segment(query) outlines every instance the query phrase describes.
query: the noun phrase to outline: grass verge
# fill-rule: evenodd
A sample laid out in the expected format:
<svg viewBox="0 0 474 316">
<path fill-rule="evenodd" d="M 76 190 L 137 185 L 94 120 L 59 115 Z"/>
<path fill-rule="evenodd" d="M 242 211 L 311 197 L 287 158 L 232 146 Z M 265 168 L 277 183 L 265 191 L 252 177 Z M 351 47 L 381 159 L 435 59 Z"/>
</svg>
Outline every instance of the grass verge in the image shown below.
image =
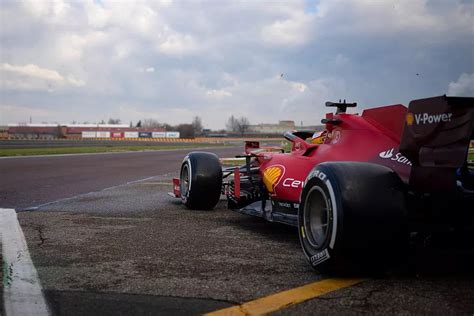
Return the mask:
<svg viewBox="0 0 474 316">
<path fill-rule="evenodd" d="M 26 148 L 4 149 L 0 149 L 0 157 L 15 156 L 46 155 L 65 154 L 97 153 L 114 152 L 141 151 L 161 150 L 180 149 L 190 149 L 208 147 L 226 147 L 222 144 L 190 144 L 188 145 L 173 145 L 129 146 L 111 146 L 89 147 L 70 147 L 48 148 Z"/>
</svg>

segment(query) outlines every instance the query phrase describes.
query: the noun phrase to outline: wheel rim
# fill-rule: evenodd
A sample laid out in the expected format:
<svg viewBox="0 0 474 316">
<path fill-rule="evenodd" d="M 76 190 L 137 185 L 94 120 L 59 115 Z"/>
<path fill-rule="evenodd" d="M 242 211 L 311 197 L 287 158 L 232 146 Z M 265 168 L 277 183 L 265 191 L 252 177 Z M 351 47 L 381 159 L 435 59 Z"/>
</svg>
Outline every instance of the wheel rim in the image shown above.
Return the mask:
<svg viewBox="0 0 474 316">
<path fill-rule="evenodd" d="M 311 188 L 306 197 L 304 209 L 304 225 L 308 241 L 314 248 L 322 248 L 329 236 L 329 224 L 331 220 L 330 215 L 330 204 L 325 193 L 321 188 L 316 186 Z"/>
<path fill-rule="evenodd" d="M 190 184 L 190 174 L 188 164 L 184 164 L 182 170 L 181 169 L 180 181 L 180 185 L 181 197 L 188 197 Z"/>
</svg>

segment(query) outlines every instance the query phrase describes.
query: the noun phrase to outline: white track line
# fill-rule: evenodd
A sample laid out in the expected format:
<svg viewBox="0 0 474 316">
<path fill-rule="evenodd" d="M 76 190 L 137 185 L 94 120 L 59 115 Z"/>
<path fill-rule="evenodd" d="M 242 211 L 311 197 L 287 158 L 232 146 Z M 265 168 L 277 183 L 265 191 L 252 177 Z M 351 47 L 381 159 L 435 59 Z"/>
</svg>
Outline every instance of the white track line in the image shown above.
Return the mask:
<svg viewBox="0 0 474 316">
<path fill-rule="evenodd" d="M 93 191 L 85 193 L 83 193 L 73 196 L 56 200 L 42 204 L 19 209 L 18 212 L 21 212 L 34 211 L 42 207 L 49 205 L 67 201 L 92 194 L 110 190 L 121 187 L 146 181 L 158 177 L 162 176 L 166 176 L 169 174 L 165 174 L 163 175 L 157 175 L 141 179 L 131 181 L 121 184 L 109 187 L 104 188 L 97 191 Z M 172 185 L 172 183 L 170 180 L 170 185 Z"/>
<path fill-rule="evenodd" d="M 4 273 L 8 274 L 3 276 L 4 298 L 4 309 L 7 316 L 37 315 L 41 316 L 50 314 L 45 299 L 41 290 L 41 285 L 35 268 L 32 262 L 23 233 L 19 224 L 15 210 L 11 209 L 0 209 L 0 239 L 2 243 L 3 261 Z"/>
</svg>

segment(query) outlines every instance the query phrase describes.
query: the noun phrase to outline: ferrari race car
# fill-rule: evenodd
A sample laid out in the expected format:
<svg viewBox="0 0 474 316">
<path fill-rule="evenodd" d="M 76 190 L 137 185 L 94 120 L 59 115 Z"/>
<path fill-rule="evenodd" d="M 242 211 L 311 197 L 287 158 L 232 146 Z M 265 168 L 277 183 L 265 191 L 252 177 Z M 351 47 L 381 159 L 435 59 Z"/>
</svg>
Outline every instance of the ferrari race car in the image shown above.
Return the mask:
<svg viewBox="0 0 474 316">
<path fill-rule="evenodd" d="M 228 208 L 237 212 L 258 216 L 270 221 L 296 226 L 303 251 L 309 263 L 320 272 L 345 270 L 349 266 L 389 255 L 399 255 L 407 245 L 410 233 L 473 228 L 474 176 L 472 154 L 467 154 L 474 138 L 474 98 L 441 96 L 411 101 L 408 108 L 400 104 L 363 110 L 362 115 L 345 113 L 348 107 L 355 107 L 356 103 L 327 102 L 325 106 L 336 107 L 336 112 L 327 114 L 324 120 L 325 130 L 317 135 L 317 141 L 312 141 L 313 131 L 299 131 L 287 132 L 283 135 L 291 144 L 291 152 L 285 154 L 281 148 L 260 147 L 258 142 L 248 141 L 245 145 L 245 152 L 232 160 L 236 165 L 226 167 L 222 162 L 230 162 L 207 152 L 191 152 L 185 157 L 181 167 L 179 179 L 173 179 L 175 197 L 179 197 L 188 209 L 214 209 L 222 194 L 226 196 Z"/>
</svg>

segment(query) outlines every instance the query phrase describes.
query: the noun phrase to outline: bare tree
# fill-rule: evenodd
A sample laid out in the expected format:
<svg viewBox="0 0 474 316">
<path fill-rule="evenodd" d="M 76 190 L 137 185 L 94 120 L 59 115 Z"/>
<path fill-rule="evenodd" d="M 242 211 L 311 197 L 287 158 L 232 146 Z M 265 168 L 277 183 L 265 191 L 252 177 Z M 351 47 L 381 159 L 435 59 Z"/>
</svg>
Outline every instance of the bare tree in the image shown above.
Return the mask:
<svg viewBox="0 0 474 316">
<path fill-rule="evenodd" d="M 232 115 L 228 120 L 226 124 L 226 129 L 229 131 L 233 132 L 237 132 L 237 119 Z"/>
<path fill-rule="evenodd" d="M 171 131 L 176 130 L 176 127 L 174 126 L 172 126 L 166 123 L 165 123 L 161 126 L 167 131 Z"/>
<path fill-rule="evenodd" d="M 202 122 L 201 118 L 199 116 L 195 116 L 193 120 L 192 125 L 194 131 L 194 135 L 199 135 L 201 134 L 203 129 Z"/>
<path fill-rule="evenodd" d="M 245 117 L 240 117 L 237 121 L 237 131 L 242 135 L 240 136 L 244 136 L 245 132 L 247 132 L 249 128 L 250 124 L 249 120 Z"/>
<path fill-rule="evenodd" d="M 249 120 L 245 117 L 236 118 L 232 115 L 228 120 L 226 124 L 226 126 L 227 130 L 232 132 L 239 133 L 240 133 L 242 137 L 248 130 L 250 125 Z"/>
<path fill-rule="evenodd" d="M 156 128 L 164 126 L 156 120 L 151 118 L 148 119 L 144 119 L 142 123 L 143 128 L 144 127 L 151 128 Z"/>
<path fill-rule="evenodd" d="M 191 124 L 181 124 L 173 128 L 176 130 L 180 133 L 180 138 L 194 138 L 194 126 Z"/>
<path fill-rule="evenodd" d="M 121 123 L 121 120 L 119 119 L 109 118 L 108 120 L 108 124 L 114 124 L 112 125 L 119 124 Z"/>
</svg>

